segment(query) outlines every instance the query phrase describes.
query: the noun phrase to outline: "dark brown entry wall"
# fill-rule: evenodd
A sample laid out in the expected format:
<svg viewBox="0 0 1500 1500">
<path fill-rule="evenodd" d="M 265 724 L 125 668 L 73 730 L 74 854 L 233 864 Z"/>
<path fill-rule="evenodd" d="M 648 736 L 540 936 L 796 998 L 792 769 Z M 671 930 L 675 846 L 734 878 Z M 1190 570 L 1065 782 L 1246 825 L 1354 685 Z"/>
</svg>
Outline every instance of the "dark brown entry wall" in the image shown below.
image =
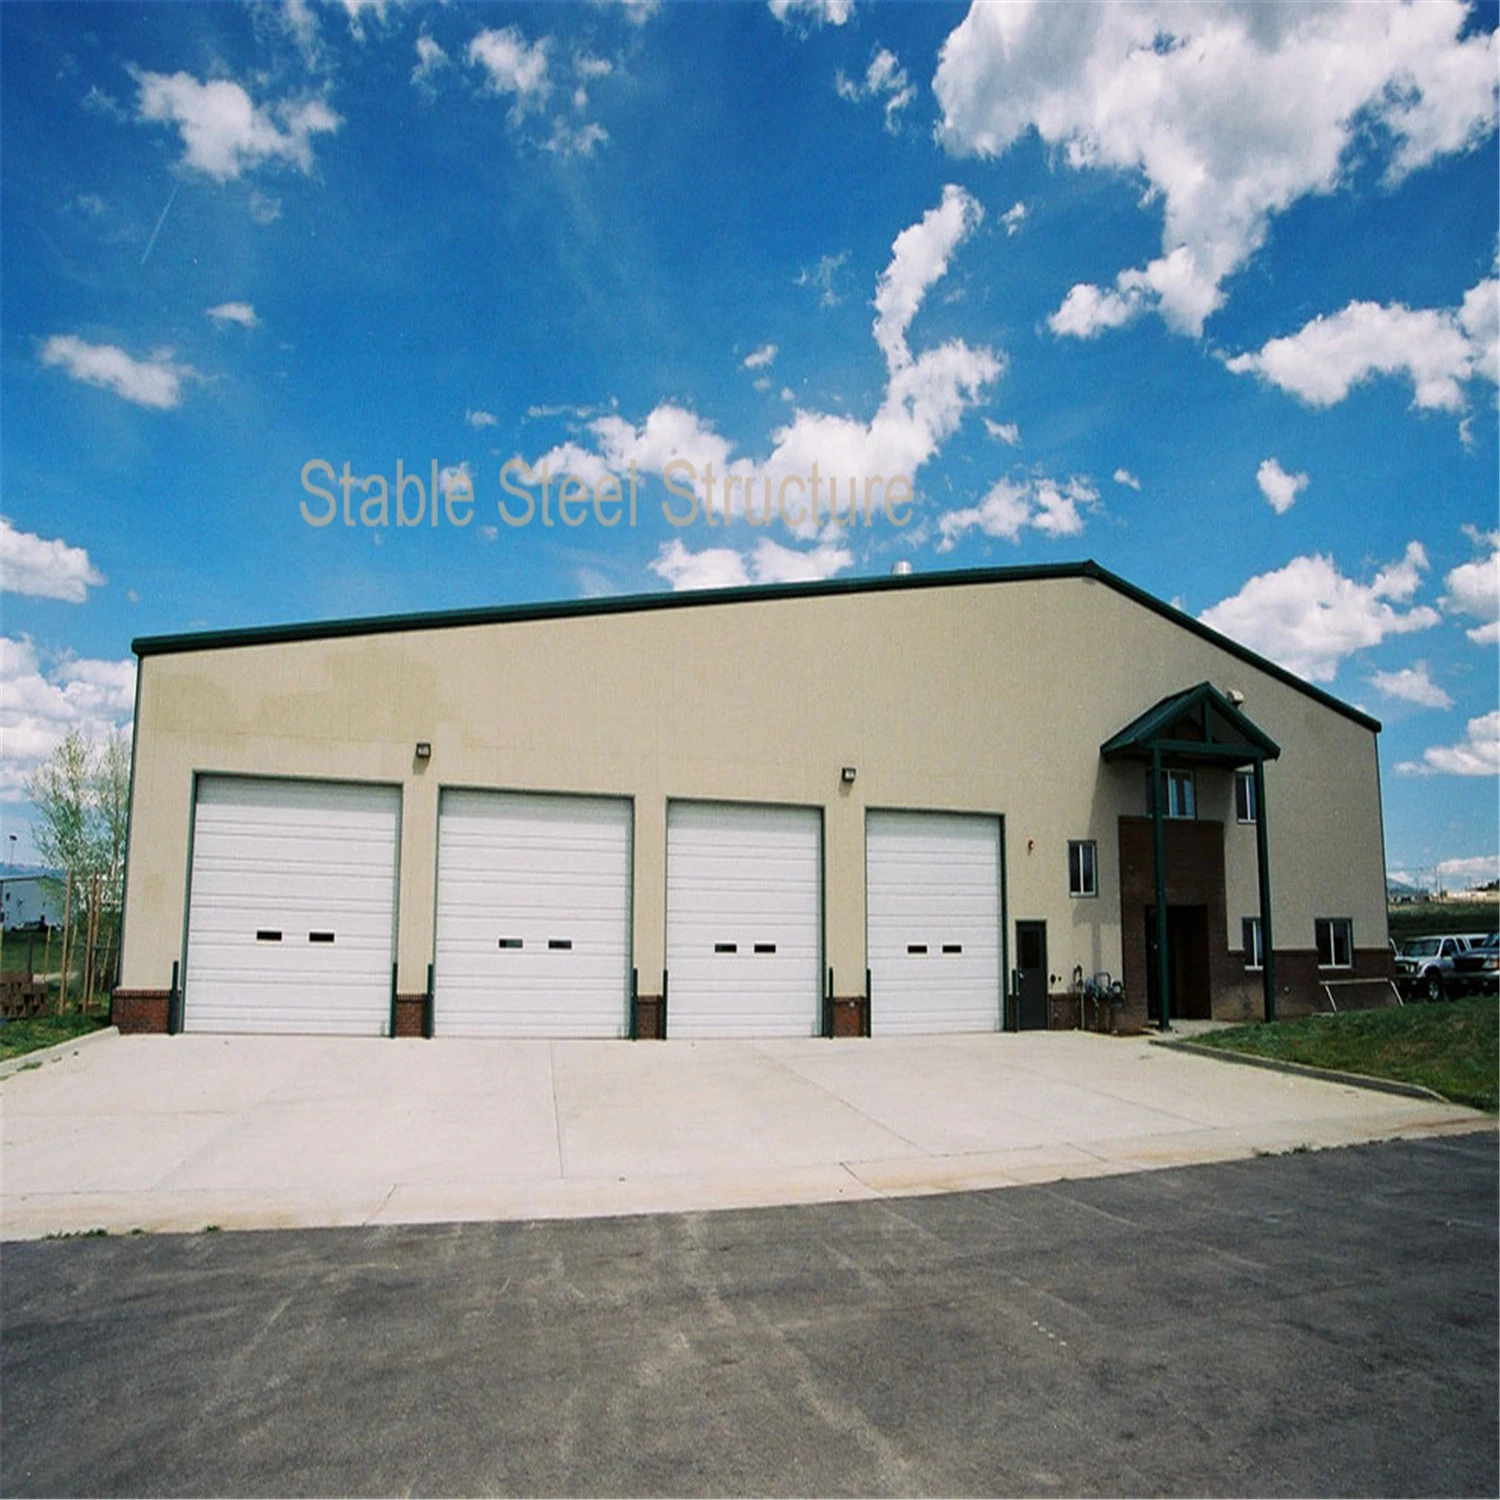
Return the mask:
<svg viewBox="0 0 1500 1500">
<path fill-rule="evenodd" d="M 1260 1012 L 1251 1008 L 1251 989 L 1258 987 L 1259 973 L 1252 975 L 1255 985 L 1247 985 L 1242 954 L 1229 952 L 1225 904 L 1224 825 L 1216 820 L 1167 820 L 1164 825 L 1169 940 L 1174 958 L 1172 1016 L 1247 1020 Z M 1154 994 L 1149 958 L 1147 916 L 1156 910 L 1152 820 L 1143 816 L 1119 818 L 1123 976 L 1126 1004 L 1121 1016 L 1122 1028 L 1139 1029 L 1148 1021 L 1148 995 Z"/>
</svg>

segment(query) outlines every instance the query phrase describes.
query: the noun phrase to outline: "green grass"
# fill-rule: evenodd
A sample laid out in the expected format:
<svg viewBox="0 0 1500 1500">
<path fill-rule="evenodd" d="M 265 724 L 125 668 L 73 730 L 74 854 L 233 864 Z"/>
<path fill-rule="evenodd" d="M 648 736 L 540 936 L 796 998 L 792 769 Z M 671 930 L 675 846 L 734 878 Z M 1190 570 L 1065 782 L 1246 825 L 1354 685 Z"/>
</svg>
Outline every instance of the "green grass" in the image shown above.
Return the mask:
<svg viewBox="0 0 1500 1500">
<path fill-rule="evenodd" d="M 107 1017 L 99 1014 L 84 1015 L 72 1013 L 61 1016 L 12 1020 L 0 1028 L 0 1061 L 65 1042 L 99 1029 L 107 1024 Z"/>
<path fill-rule="evenodd" d="M 1194 1039 L 1203 1045 L 1275 1059 L 1422 1085 L 1456 1102 L 1495 1113 L 1500 1109 L 1500 1010 L 1495 996 L 1476 996 L 1457 1001 L 1299 1018 L 1268 1024 L 1255 1024 L 1211 1032 Z"/>
<path fill-rule="evenodd" d="M 1392 905 L 1388 908 L 1388 928 L 1391 938 L 1399 944 L 1411 938 L 1439 934 L 1483 933 L 1500 929 L 1500 904 L 1494 901 L 1479 902 L 1426 902 Z"/>
</svg>

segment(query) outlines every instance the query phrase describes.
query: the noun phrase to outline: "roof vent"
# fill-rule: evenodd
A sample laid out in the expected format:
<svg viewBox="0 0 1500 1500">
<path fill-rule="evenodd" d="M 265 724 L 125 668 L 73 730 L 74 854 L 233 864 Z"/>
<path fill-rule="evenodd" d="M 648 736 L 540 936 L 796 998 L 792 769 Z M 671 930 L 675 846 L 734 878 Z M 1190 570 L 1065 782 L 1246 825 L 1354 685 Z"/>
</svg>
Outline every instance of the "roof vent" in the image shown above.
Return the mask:
<svg viewBox="0 0 1500 1500">
<path fill-rule="evenodd" d="M 913 570 L 911 562 L 906 559 L 900 559 L 894 563 L 891 570 L 892 576 L 903 577 L 911 575 Z"/>
</svg>

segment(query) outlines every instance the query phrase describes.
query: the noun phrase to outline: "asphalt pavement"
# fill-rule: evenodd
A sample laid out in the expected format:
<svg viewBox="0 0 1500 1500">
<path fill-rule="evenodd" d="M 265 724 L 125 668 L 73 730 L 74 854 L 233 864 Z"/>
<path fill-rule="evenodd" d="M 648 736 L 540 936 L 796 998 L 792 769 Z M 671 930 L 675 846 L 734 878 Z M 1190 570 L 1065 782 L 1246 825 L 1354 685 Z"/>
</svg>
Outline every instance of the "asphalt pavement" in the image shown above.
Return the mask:
<svg viewBox="0 0 1500 1500">
<path fill-rule="evenodd" d="M 0 1488 L 6 1495 L 181 1494 L 1288 1494 L 1495 1495 L 1500 1489 L 1497 1443 L 1497 1145 L 1493 1130 L 985 1191 L 658 1216 L 40 1240 L 0 1245 Z"/>
</svg>

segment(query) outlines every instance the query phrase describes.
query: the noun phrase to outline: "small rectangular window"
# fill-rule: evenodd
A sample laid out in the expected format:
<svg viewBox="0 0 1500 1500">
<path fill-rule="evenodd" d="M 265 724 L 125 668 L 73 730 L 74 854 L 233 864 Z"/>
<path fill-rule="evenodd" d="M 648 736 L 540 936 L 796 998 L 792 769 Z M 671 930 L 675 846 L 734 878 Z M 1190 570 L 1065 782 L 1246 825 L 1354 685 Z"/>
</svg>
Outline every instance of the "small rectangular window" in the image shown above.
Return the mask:
<svg viewBox="0 0 1500 1500">
<path fill-rule="evenodd" d="M 258 942 L 276 942 L 278 943 L 282 941 L 282 932 L 279 930 L 271 930 L 263 929 L 257 931 L 256 938 Z"/>
<path fill-rule="evenodd" d="M 928 951 L 928 946 L 924 943 L 920 944 L 916 943 L 907 944 L 907 951 L 909 955 L 925 955 Z"/>
<path fill-rule="evenodd" d="M 1255 824 L 1258 820 L 1258 808 L 1256 798 L 1256 785 L 1253 773 L 1248 771 L 1237 771 L 1235 777 L 1236 818 L 1238 822 L 1244 824 Z"/>
<path fill-rule="evenodd" d="M 735 954 L 738 950 L 737 943 L 731 942 L 715 942 L 713 951 L 717 954 Z"/>
<path fill-rule="evenodd" d="M 554 951 L 570 951 L 573 945 L 571 939 L 556 938 L 548 940 L 548 949 Z"/>
<path fill-rule="evenodd" d="M 1189 770 L 1167 770 L 1162 773 L 1162 779 L 1165 789 L 1163 816 L 1168 819 L 1192 820 L 1196 818 L 1196 803 L 1194 773 Z M 1147 813 L 1152 814 L 1155 810 L 1155 797 L 1149 769 L 1146 776 L 1147 788 Z"/>
<path fill-rule="evenodd" d="M 960 955 L 962 952 L 962 944 L 956 943 L 949 943 L 942 946 L 942 952 L 946 955 Z"/>
<path fill-rule="evenodd" d="M 523 948 L 523 939 L 516 937 L 503 937 L 498 940 L 498 947 L 501 949 L 513 949 L 518 950 Z"/>
<path fill-rule="evenodd" d="M 1069 894 L 1075 897 L 1097 897 L 1097 849 L 1096 840 L 1070 841 L 1068 845 L 1069 875 Z"/>
<path fill-rule="evenodd" d="M 309 942 L 319 944 L 332 944 L 335 940 L 335 933 L 331 931 L 310 931 L 309 936 Z"/>
<path fill-rule="evenodd" d="M 1242 936 L 1245 967 L 1250 970 L 1261 970 L 1264 965 L 1262 943 L 1261 919 L 1257 917 L 1247 917 L 1242 919 Z"/>
<path fill-rule="evenodd" d="M 763 942 L 754 944 L 754 954 L 775 954 L 777 950 L 777 944 Z"/>
<path fill-rule="evenodd" d="M 1315 919 L 1315 936 L 1319 967 L 1330 968 L 1352 968 L 1352 920 L 1347 918 Z"/>
</svg>

